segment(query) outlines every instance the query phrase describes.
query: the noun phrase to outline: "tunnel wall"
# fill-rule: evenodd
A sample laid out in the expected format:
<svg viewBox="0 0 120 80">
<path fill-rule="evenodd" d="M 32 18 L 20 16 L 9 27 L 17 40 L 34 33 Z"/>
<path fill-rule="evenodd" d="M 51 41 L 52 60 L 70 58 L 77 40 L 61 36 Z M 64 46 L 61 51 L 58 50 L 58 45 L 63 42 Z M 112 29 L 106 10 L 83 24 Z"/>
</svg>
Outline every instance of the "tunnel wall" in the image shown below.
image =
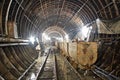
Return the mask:
<svg viewBox="0 0 120 80">
<path fill-rule="evenodd" d="M 110 42 L 107 41 L 107 43 L 105 40 L 101 42 L 99 46 L 98 52 L 99 54 L 98 59 L 96 63 L 97 66 L 103 69 L 109 73 L 118 76 L 116 77 L 120 77 L 120 40 L 117 40 Z"/>
<path fill-rule="evenodd" d="M 37 57 L 38 55 L 32 47 L 28 45 L 19 45 L 14 46 L 6 46 L 0 47 L 0 76 L 1 76 L 6 80 L 17 80 L 34 61 Z"/>
</svg>

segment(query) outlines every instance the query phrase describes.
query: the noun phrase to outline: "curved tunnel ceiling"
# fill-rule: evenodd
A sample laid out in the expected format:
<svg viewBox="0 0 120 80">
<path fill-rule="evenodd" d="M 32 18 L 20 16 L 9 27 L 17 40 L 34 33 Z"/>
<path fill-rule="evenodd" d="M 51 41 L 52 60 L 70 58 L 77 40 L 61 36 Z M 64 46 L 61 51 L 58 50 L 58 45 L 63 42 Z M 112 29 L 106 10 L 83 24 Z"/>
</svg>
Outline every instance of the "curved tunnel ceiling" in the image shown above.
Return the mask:
<svg viewBox="0 0 120 80">
<path fill-rule="evenodd" d="M 120 7 L 120 1 L 118 0 L 5 0 L 4 2 L 2 14 L 2 26 L 6 28 L 3 28 L 4 31 L 7 32 L 6 30 L 7 26 L 7 22 L 10 21 L 14 22 L 17 26 L 18 30 L 18 36 L 22 38 L 27 38 L 32 35 L 40 36 L 46 29 L 52 26 L 56 26 L 61 28 L 71 37 L 73 37 L 75 32 L 78 32 L 79 28 L 84 24 L 85 25 L 90 24 L 96 20 L 98 18 L 102 19 L 103 20 L 110 20 L 115 19 L 120 17 L 120 8 L 117 7 Z"/>
<path fill-rule="evenodd" d="M 58 34 L 62 36 L 60 37 L 64 37 L 66 34 L 66 32 L 61 28 L 57 26 L 50 26 L 50 27 L 46 29 L 43 33 L 46 33 L 46 35 L 49 35 L 53 33 L 57 33 Z"/>
<path fill-rule="evenodd" d="M 45 30 L 42 35 L 42 41 L 44 41 L 44 39 L 45 35 L 49 37 L 50 38 L 64 38 L 64 40 L 66 35 L 67 35 L 65 31 L 61 28 L 57 26 L 51 26 L 46 29 Z"/>
</svg>

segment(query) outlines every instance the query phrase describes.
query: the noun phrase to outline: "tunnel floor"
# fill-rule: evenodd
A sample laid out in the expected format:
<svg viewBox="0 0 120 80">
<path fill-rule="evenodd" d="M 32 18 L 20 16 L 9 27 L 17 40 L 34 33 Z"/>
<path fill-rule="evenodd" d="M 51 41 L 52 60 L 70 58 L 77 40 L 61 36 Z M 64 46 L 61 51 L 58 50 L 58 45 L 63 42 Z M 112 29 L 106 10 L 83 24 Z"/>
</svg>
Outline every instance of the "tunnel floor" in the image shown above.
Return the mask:
<svg viewBox="0 0 120 80">
<path fill-rule="evenodd" d="M 58 52 L 54 51 L 48 50 L 48 52 L 43 54 L 44 55 L 39 55 L 39 56 L 35 61 L 35 63 L 29 70 L 21 79 L 22 80 L 106 80 L 106 79 L 99 77 L 91 71 L 89 70 L 87 71 L 79 69 L 77 70 L 73 68 L 73 67 L 66 58 L 59 53 L 61 51 L 56 51 Z"/>
</svg>

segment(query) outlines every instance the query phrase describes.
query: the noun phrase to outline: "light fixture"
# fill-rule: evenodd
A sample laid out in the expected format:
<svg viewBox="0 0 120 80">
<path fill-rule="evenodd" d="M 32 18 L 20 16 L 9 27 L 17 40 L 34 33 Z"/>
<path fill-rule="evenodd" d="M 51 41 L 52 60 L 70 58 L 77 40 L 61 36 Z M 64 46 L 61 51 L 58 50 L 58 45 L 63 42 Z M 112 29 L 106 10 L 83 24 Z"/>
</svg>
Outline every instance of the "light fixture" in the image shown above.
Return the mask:
<svg viewBox="0 0 120 80">
<path fill-rule="evenodd" d="M 31 36 L 29 39 L 32 44 L 34 44 L 35 40 L 35 37 Z"/>
<path fill-rule="evenodd" d="M 85 26 L 83 27 L 82 28 L 82 34 L 85 36 L 83 37 L 87 37 L 87 36 L 89 29 L 89 28 Z"/>
</svg>

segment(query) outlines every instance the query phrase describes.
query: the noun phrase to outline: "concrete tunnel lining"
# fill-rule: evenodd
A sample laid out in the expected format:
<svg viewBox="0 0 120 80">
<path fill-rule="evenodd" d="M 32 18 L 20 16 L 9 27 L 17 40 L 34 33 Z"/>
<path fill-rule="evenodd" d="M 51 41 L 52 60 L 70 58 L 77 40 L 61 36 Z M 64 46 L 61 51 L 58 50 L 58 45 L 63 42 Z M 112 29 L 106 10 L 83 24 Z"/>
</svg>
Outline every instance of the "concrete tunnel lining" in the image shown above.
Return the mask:
<svg viewBox="0 0 120 80">
<path fill-rule="evenodd" d="M 44 32 L 49 35 L 53 33 L 56 34 L 56 32 L 60 34 L 63 38 L 64 40 L 66 34 L 69 36 L 70 42 L 77 42 L 79 43 L 79 39 L 81 40 L 80 41 L 93 42 L 97 42 L 99 46 L 98 47 L 98 58 L 96 63 L 94 64 L 96 65 L 109 73 L 114 75 L 118 77 L 120 77 L 120 64 L 119 60 L 120 52 L 119 48 L 120 40 L 120 31 L 119 27 L 120 21 L 119 23 L 120 17 L 120 1 L 118 0 L 1 0 L 0 3 L 0 68 L 0 76 L 1 76 L 8 80 L 9 79 L 13 79 L 15 80 L 19 78 L 35 60 L 38 56 L 37 52 L 36 52 L 35 48 L 37 44 L 40 45 L 42 41 L 42 35 Z M 81 39 L 81 36 L 85 36 L 81 33 L 83 27 L 91 28 L 89 27 L 93 26 L 89 34 L 85 38 Z M 34 45 L 29 42 L 30 35 L 38 39 Z M 70 43 L 65 43 L 68 49 Z M 51 27 L 52 26 L 57 26 L 57 28 Z M 111 61 L 112 63 L 109 62 Z"/>
</svg>

